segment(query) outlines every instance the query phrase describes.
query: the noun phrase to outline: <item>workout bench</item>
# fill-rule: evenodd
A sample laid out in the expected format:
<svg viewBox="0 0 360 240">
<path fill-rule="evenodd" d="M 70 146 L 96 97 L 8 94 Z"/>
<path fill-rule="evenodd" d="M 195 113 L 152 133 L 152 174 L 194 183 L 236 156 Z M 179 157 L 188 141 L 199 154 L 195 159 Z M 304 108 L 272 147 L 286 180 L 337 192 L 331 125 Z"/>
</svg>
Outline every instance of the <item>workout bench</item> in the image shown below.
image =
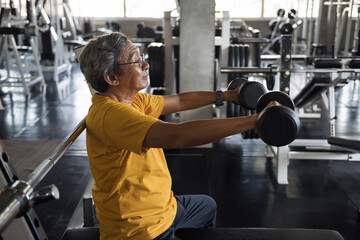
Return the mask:
<svg viewBox="0 0 360 240">
<path fill-rule="evenodd" d="M 216 228 L 214 229 L 182 229 L 177 231 L 176 234 L 182 240 L 254 240 L 343 240 L 342 236 L 337 232 L 332 230 L 294 229 L 285 229 L 263 228 Z M 93 227 L 87 227 L 89 228 L 68 229 L 62 239 L 63 240 L 96 240 L 100 239 L 99 228 Z"/>
</svg>

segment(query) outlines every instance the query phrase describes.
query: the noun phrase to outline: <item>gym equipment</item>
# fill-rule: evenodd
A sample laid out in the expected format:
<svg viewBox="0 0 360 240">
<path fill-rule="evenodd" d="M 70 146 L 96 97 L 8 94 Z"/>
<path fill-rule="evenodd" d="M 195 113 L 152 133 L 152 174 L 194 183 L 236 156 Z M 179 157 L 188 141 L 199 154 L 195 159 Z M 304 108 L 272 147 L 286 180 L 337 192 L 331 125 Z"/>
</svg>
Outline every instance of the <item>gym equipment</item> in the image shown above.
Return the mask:
<svg viewBox="0 0 360 240">
<path fill-rule="evenodd" d="M 0 146 L 0 167 L 2 176 L 0 180 L 1 187 L 3 188 L 0 194 L 0 231 L 3 237 L 6 235 L 5 239 L 47 239 L 46 235 L 35 213 L 32 208 L 35 205 L 45 201 L 59 198 L 59 192 L 55 185 L 51 185 L 46 187 L 35 192 L 34 191 L 35 188 L 82 132 L 85 128 L 85 117 L 78 125 L 63 141 L 54 151 L 51 155 L 46 158 L 30 175 L 27 180 L 18 180 L 9 162 L 6 154 L 2 152 Z M 15 227 L 11 224 L 13 220 Z"/>
<path fill-rule="evenodd" d="M 227 239 L 238 240 L 254 239 L 271 240 L 317 240 L 344 240 L 338 232 L 333 230 L 313 229 L 301 229 L 287 228 L 283 229 L 269 228 L 219 228 L 209 229 L 200 228 L 196 229 L 179 229 L 176 233 L 181 239 L 192 240 L 204 239 L 211 240 Z M 68 229 L 62 239 L 63 240 L 99 240 L 100 234 L 99 228 L 95 227 L 89 227 L 85 228 Z"/>
<path fill-rule="evenodd" d="M 28 24 L 29 25 L 25 25 L 24 28 L 10 27 L 0 27 L 0 35 L 16 35 L 21 34 L 25 36 L 25 38 L 29 38 L 33 36 L 36 36 L 38 32 L 36 26 Z"/>
<path fill-rule="evenodd" d="M 259 113 L 272 101 L 276 101 L 282 105 L 278 106 L 272 106 L 264 110 L 259 117 L 257 124 L 257 131 L 259 136 L 263 141 L 269 145 L 274 146 L 284 146 L 289 144 L 295 140 L 300 130 L 300 120 L 294 111 L 295 107 L 293 102 L 287 94 L 279 91 L 273 91 L 265 94 L 260 97 L 257 104 L 256 108 L 256 112 Z"/>
<path fill-rule="evenodd" d="M 291 23 L 287 22 L 283 22 L 279 25 L 280 33 L 283 34 L 292 34 L 293 30 L 293 25 Z"/>
<path fill-rule="evenodd" d="M 342 63 L 341 59 L 316 59 L 314 62 L 314 67 L 317 68 L 334 68 L 341 69 L 342 67 Z"/>
<path fill-rule="evenodd" d="M 237 78 L 230 82 L 228 86 L 228 90 L 233 90 L 240 86 L 241 86 L 238 91 L 238 102 L 232 102 L 235 104 L 240 105 L 250 110 L 255 110 L 257 102 L 260 97 L 261 96 L 266 93 L 266 89 L 261 83 L 253 81 L 248 81 L 247 78 L 241 77 L 243 78 Z"/>
<path fill-rule="evenodd" d="M 165 72 L 164 65 L 164 44 L 162 43 L 156 43 L 154 42 L 148 45 L 148 62 L 150 66 L 149 70 L 150 86 L 153 87 L 164 87 L 164 70 Z"/>
<path fill-rule="evenodd" d="M 246 78 L 238 78 L 229 83 L 228 89 L 233 90 L 240 86 L 238 93 L 239 102 L 234 104 L 238 104 L 242 106 L 241 111 L 243 117 L 254 113 L 250 111 L 256 108 L 256 113 L 260 113 L 271 101 L 276 101 L 281 105 L 269 107 L 261 114 L 258 120 L 256 129 L 260 138 L 266 143 L 272 146 L 282 146 L 287 145 L 293 141 L 297 136 L 300 130 L 300 120 L 294 111 L 295 107 L 294 103 L 286 93 L 278 91 L 273 91 L 266 93 L 266 89 L 261 83 L 248 81 Z M 254 133 L 246 131 L 244 138 L 254 137 Z"/>
<path fill-rule="evenodd" d="M 25 23 L 23 27 L 13 27 L 13 25 L 19 26 L 17 22 L 11 22 L 12 18 L 10 9 L 1 8 L 0 15 L 0 21 L 6 21 L 8 27 L 0 27 L 0 62 L 4 53 L 5 54 L 6 77 L 1 80 L 0 87 L 9 87 L 11 92 L 13 88 L 23 88 L 25 98 L 31 94 L 29 88 L 34 85 L 40 83 L 43 89 L 45 85 L 45 82 L 42 69 L 40 64 L 39 53 L 38 54 L 35 36 L 37 32 L 37 28 L 33 25 Z M 23 35 L 27 38 L 30 46 L 26 46 L 21 50 L 26 50 L 22 57 L 19 52 L 20 49 L 16 41 L 15 36 L 20 34 Z M 15 61 L 15 65 L 11 62 L 12 57 Z"/>
<path fill-rule="evenodd" d="M 350 68 L 360 68 L 360 60 L 352 59 L 354 60 L 349 61 L 348 66 Z"/>
<path fill-rule="evenodd" d="M 277 18 L 272 20 L 272 21 L 269 22 L 269 27 L 272 32 L 271 35 L 270 40 L 274 39 L 275 36 L 277 31 L 278 31 L 279 25 L 281 21 L 281 20 L 284 16 L 285 14 L 285 10 L 283 9 L 279 9 L 277 12 Z"/>
<path fill-rule="evenodd" d="M 244 77 L 240 77 L 235 79 L 229 83 L 228 88 L 229 90 L 233 90 L 240 86 L 238 93 L 238 102 L 233 102 L 235 105 L 228 104 L 228 111 L 233 111 L 226 116 L 230 117 L 248 116 L 254 114 L 255 114 L 255 110 L 257 101 L 261 95 L 263 95 L 266 91 L 266 89 L 261 83 L 253 81 L 248 81 L 248 79 Z M 244 139 L 254 138 L 258 137 L 256 129 L 252 129 L 241 133 Z"/>
</svg>

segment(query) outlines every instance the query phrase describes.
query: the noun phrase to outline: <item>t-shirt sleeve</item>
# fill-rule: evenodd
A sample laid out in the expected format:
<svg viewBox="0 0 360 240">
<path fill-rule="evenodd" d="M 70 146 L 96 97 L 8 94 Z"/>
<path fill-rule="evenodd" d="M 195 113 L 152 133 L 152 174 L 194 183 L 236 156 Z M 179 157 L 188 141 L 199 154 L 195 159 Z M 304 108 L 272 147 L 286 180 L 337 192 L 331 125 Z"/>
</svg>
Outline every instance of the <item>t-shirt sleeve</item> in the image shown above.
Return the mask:
<svg viewBox="0 0 360 240">
<path fill-rule="evenodd" d="M 165 104 L 165 100 L 163 96 L 157 95 L 153 95 L 141 93 L 138 93 L 135 98 L 134 100 L 134 104 L 138 105 L 138 108 L 142 109 L 143 112 L 147 115 L 157 118 L 159 117 L 163 109 Z"/>
<path fill-rule="evenodd" d="M 148 131 L 152 124 L 159 120 L 151 116 L 148 116 L 129 106 L 116 106 L 111 108 L 105 116 L 104 122 L 105 126 L 104 129 L 107 143 L 109 146 L 113 146 L 118 149 L 122 149 L 130 151 L 135 153 L 139 155 L 144 154 L 148 149 L 143 147 L 143 142 Z"/>
</svg>

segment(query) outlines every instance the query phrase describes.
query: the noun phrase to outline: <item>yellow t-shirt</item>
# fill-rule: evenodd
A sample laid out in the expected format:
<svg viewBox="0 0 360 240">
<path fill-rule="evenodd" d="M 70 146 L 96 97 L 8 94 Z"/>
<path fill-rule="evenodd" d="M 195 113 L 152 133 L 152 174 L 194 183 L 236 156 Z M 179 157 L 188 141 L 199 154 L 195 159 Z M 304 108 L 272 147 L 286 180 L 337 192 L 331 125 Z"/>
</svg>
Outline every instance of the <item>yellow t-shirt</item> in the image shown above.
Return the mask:
<svg viewBox="0 0 360 240">
<path fill-rule="evenodd" d="M 92 192 L 97 214 L 100 224 L 100 235 L 102 240 L 119 239 L 143 240 L 155 238 L 167 229 L 172 223 L 176 215 L 177 205 L 171 189 L 171 177 L 167 165 L 163 150 L 158 148 L 143 148 L 143 141 L 151 125 L 156 122 L 164 106 L 164 97 L 138 93 L 135 97 L 131 106 L 124 103 L 118 103 L 109 98 L 95 94 L 92 99 L 92 105 L 86 118 L 86 140 L 89 162 L 92 175 L 95 181 Z"/>
</svg>

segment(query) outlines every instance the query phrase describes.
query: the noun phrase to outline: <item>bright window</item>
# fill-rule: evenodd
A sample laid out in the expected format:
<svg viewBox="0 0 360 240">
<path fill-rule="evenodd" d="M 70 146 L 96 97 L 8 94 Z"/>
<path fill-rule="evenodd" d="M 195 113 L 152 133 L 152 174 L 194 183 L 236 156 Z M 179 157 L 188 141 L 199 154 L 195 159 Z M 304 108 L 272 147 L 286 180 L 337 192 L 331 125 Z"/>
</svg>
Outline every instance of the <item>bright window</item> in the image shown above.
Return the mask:
<svg viewBox="0 0 360 240">
<path fill-rule="evenodd" d="M 311 10 L 314 17 L 318 15 L 318 8 L 319 0 L 300 0 L 296 1 L 282 0 L 264 0 L 264 17 L 276 17 L 278 9 L 283 8 L 286 12 L 285 18 L 286 16 L 287 18 L 287 13 L 288 13 L 290 9 L 295 9 L 297 12 L 297 16 L 300 17 L 305 17 L 306 15 L 306 8 L 308 12 L 307 16 L 311 18 Z M 307 2 L 310 5 L 306 6 Z"/>
<path fill-rule="evenodd" d="M 261 17 L 261 11 L 262 1 L 260 0 L 235 1 L 233 0 L 217 0 L 216 3 L 216 10 L 219 11 L 229 11 L 230 17 L 233 18 L 257 18 Z"/>
<path fill-rule="evenodd" d="M 162 18 L 164 14 L 164 11 L 168 11 L 172 10 L 176 8 L 175 0 L 100 0 L 70 0 L 69 4 L 73 12 L 74 16 L 85 17 L 107 17 L 111 18 L 116 17 L 137 17 Z"/>
<path fill-rule="evenodd" d="M 162 18 L 164 11 L 170 11 L 176 8 L 176 0 L 91 0 L 68 0 L 74 16 L 85 17 L 106 17 L 113 18 L 119 17 L 150 18 Z M 260 18 L 262 17 L 275 18 L 279 8 L 285 9 L 286 13 L 291 9 L 295 9 L 297 12 L 299 17 L 305 17 L 307 8 L 307 16 L 310 17 L 312 11 L 315 18 L 318 13 L 319 0 L 249 0 L 245 1 L 225 0 L 216 0 L 216 11 L 229 11 L 231 18 Z M 308 7 L 305 5 L 308 3 Z"/>
<path fill-rule="evenodd" d="M 164 11 L 170 11 L 175 9 L 176 7 L 175 0 L 127 0 L 126 3 L 126 17 L 145 17 L 162 18 L 164 15 Z"/>
<path fill-rule="evenodd" d="M 124 17 L 124 0 L 100 0 L 102 1 L 96 0 L 69 0 L 69 4 L 71 9 L 74 16 L 79 17 Z"/>
</svg>

